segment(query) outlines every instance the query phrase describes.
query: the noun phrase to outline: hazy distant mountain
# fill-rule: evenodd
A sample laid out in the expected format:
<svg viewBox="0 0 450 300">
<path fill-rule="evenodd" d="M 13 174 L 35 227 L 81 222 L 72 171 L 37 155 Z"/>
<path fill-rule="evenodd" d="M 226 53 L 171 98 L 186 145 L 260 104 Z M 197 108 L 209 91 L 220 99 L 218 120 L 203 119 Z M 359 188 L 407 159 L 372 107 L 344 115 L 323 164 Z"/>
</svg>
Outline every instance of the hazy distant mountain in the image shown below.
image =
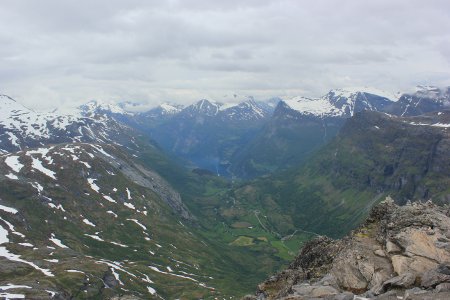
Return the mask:
<svg viewBox="0 0 450 300">
<path fill-rule="evenodd" d="M 226 175 L 231 156 L 258 132 L 263 125 L 270 117 L 273 111 L 273 107 L 266 103 L 256 101 L 251 97 L 239 103 L 219 103 L 203 99 L 171 114 L 166 114 L 161 117 L 153 116 L 153 120 L 148 117 L 147 124 L 152 125 L 147 130 L 151 137 L 164 149 L 189 161 L 202 168 L 208 169 L 222 175 Z"/>
<path fill-rule="evenodd" d="M 392 108 L 387 110 L 390 114 L 405 116 L 413 116 L 435 111 L 438 111 L 450 108 L 450 87 L 444 88 L 443 89 L 433 86 L 417 86 L 415 92 L 411 93 L 406 93 L 401 96 L 398 102 L 393 105 Z"/>
</svg>

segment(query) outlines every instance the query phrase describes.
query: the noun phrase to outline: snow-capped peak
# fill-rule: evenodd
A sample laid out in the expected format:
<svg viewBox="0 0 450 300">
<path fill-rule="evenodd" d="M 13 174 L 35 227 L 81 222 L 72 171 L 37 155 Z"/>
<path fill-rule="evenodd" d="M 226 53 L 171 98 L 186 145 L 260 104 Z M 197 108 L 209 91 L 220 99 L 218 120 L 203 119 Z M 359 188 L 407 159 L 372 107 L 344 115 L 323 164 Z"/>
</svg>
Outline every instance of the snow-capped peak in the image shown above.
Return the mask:
<svg viewBox="0 0 450 300">
<path fill-rule="evenodd" d="M 365 87 L 349 87 L 334 89 L 329 92 L 329 93 L 333 93 L 336 97 L 337 96 L 348 98 L 354 97 L 355 94 L 362 93 L 374 95 L 385 98 L 392 101 L 396 101 L 398 100 L 400 95 L 397 93 L 387 91 L 371 87 L 363 86 Z"/>
<path fill-rule="evenodd" d="M 34 112 L 17 102 L 12 98 L 6 95 L 1 94 L 0 97 L 0 121 L 5 119 L 5 118 L 9 117 L 13 114 L 20 114 Z"/>
<path fill-rule="evenodd" d="M 82 104 L 79 108 L 83 114 L 88 115 L 96 114 L 100 113 L 119 114 L 125 115 L 130 113 L 126 111 L 118 105 L 97 100 L 92 100 L 87 103 L 83 105 Z"/>
<path fill-rule="evenodd" d="M 388 104 L 398 100 L 394 93 L 389 93 L 373 88 L 363 87 L 361 88 L 346 88 L 334 89 L 330 91 L 322 97 L 318 98 L 296 97 L 284 99 L 284 103 L 292 109 L 297 111 L 303 114 L 319 116 L 351 116 L 356 112 L 364 109 L 371 110 L 376 110 Z"/>
<path fill-rule="evenodd" d="M 161 108 L 161 111 L 166 114 L 175 114 L 181 111 L 182 110 L 182 106 L 178 105 L 176 105 L 169 103 L 166 102 L 159 105 L 158 107 Z"/>
<path fill-rule="evenodd" d="M 212 116 L 216 115 L 219 111 L 221 104 L 205 99 L 203 99 L 185 108 L 183 111 L 188 113 L 191 114 L 199 114 L 203 115 Z"/>
<path fill-rule="evenodd" d="M 252 97 L 248 97 L 247 100 L 239 103 L 232 103 L 222 104 L 220 108 L 220 115 L 226 119 L 243 120 L 254 120 L 263 118 L 267 115 L 267 111 L 264 110 Z"/>
</svg>

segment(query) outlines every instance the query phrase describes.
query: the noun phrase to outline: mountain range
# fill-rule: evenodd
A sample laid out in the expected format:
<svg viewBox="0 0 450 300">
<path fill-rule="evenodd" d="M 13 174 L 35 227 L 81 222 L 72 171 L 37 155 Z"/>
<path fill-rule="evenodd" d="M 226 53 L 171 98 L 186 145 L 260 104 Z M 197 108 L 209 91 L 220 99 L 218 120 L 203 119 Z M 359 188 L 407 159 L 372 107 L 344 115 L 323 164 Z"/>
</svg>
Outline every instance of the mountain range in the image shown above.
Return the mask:
<svg viewBox="0 0 450 300">
<path fill-rule="evenodd" d="M 167 103 L 145 112 L 129 112 L 130 104 L 115 105 L 92 101 L 70 114 L 38 113 L 3 95 L 0 101 L 0 296 L 20 295 L 35 299 L 102 299 L 122 296 L 136 299 L 159 298 L 220 298 L 241 296 L 249 292 L 268 275 L 287 265 L 301 246 L 316 235 L 342 237 L 361 223 L 372 207 L 389 194 L 400 204 L 431 199 L 438 204 L 447 204 L 450 198 L 448 166 L 450 115 L 446 109 L 450 101 L 448 88 L 421 87 L 414 93 L 394 95 L 369 89 L 337 89 L 318 99 L 295 97 L 287 99 L 276 98 L 263 102 L 248 98 L 228 104 L 206 100 L 184 107 Z"/>
</svg>

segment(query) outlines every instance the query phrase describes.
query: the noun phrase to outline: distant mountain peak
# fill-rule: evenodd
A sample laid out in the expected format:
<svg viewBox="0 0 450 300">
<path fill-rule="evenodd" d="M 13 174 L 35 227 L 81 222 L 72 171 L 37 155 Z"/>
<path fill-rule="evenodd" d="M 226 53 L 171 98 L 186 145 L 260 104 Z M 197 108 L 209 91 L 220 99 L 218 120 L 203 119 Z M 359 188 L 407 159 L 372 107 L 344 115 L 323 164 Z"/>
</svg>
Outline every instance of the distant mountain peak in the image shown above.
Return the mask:
<svg viewBox="0 0 450 300">
<path fill-rule="evenodd" d="M 217 115 L 218 111 L 219 113 L 220 104 L 213 101 L 211 101 L 207 99 L 202 99 L 197 102 L 183 109 L 183 112 L 193 115 L 201 115 L 212 116 Z"/>
<path fill-rule="evenodd" d="M 345 97 L 349 98 L 361 93 L 374 95 L 378 96 L 383 97 L 392 101 L 397 101 L 400 95 L 397 93 L 387 91 L 376 88 L 365 86 L 361 87 L 348 87 L 333 89 L 328 93 L 332 93 L 337 96 Z"/>
<path fill-rule="evenodd" d="M 372 88 L 365 87 L 361 88 L 342 88 L 330 90 L 327 94 L 319 98 L 310 98 L 299 96 L 282 100 L 288 107 L 301 113 L 301 114 L 325 117 L 350 117 L 356 112 L 363 110 L 380 110 L 387 105 L 397 100 L 393 94 L 388 93 Z"/>
<path fill-rule="evenodd" d="M 105 114 L 104 113 L 110 114 L 120 114 L 125 115 L 130 113 L 126 111 L 119 105 L 110 103 L 100 100 L 92 100 L 80 106 L 79 105 L 79 110 L 85 115 Z"/>
<path fill-rule="evenodd" d="M 414 95 L 421 97 L 424 97 L 432 99 L 437 99 L 441 98 L 445 95 L 446 91 L 436 86 L 428 85 L 417 85 L 414 91 Z M 448 94 L 448 90 L 447 88 L 447 92 Z"/>
</svg>

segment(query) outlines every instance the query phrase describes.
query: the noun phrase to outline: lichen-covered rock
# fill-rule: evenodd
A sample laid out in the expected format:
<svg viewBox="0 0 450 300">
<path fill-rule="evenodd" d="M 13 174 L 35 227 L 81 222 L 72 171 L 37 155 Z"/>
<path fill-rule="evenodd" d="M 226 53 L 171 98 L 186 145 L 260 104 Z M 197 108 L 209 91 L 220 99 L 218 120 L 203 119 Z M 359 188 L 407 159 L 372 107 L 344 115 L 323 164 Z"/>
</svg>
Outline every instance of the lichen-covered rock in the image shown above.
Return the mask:
<svg viewBox="0 0 450 300">
<path fill-rule="evenodd" d="M 324 237 L 319 237 L 305 245 L 298 256 L 288 269 L 273 276 L 268 280 L 258 286 L 258 290 L 254 299 L 414 299 L 450 299 L 450 210 L 446 207 L 435 206 L 432 202 L 410 204 L 403 206 L 396 206 L 392 199 L 388 198 L 373 208 L 366 222 L 348 236 L 340 240 L 334 240 Z"/>
</svg>

